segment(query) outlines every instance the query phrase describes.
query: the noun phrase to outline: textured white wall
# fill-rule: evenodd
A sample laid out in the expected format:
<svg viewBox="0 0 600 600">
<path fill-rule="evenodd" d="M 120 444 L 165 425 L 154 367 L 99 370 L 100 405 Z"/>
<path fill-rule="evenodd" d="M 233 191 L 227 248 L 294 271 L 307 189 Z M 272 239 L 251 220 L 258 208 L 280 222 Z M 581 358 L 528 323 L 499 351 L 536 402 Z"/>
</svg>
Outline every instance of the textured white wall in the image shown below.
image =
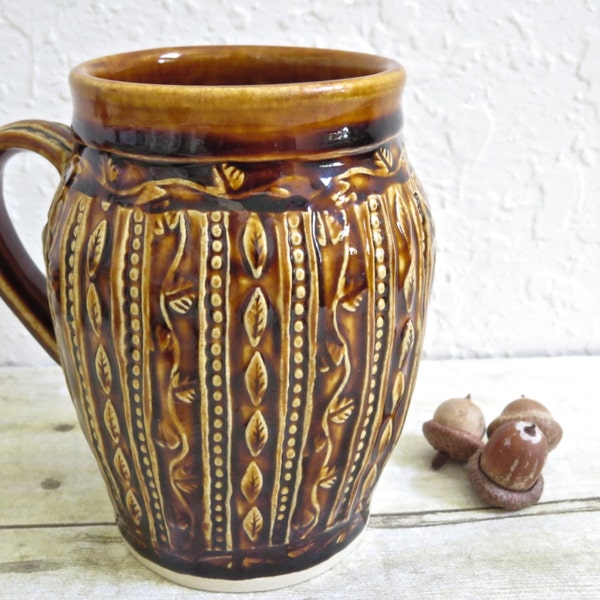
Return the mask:
<svg viewBox="0 0 600 600">
<path fill-rule="evenodd" d="M 43 118 L 68 122 L 71 114 L 67 75 L 70 68 L 85 59 L 113 52 L 157 46 L 217 43 L 256 43 L 336 47 L 384 54 L 402 61 L 408 71 L 404 133 L 409 155 L 428 193 L 438 231 L 438 262 L 425 349 L 428 357 L 449 357 L 596 353 L 600 351 L 600 283 L 600 4 L 594 0 L 432 0 L 428 2 L 413 0 L 211 0 L 178 2 L 174 0 L 85 0 L 0 0 L 0 123 L 26 118 Z M 29 249 L 41 258 L 40 233 L 57 177 L 42 159 L 20 155 L 9 164 L 5 186 L 8 206 Z M 2 303 L 0 310 L 0 363 L 41 363 L 49 361 Z"/>
</svg>

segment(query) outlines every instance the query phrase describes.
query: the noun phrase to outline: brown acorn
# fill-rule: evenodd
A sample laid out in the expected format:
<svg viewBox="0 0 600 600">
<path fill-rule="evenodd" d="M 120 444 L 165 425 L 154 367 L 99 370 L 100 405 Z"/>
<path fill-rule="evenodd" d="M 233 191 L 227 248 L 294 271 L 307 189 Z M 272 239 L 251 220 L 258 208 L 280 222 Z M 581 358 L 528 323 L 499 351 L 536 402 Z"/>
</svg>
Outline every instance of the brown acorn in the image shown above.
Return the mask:
<svg viewBox="0 0 600 600">
<path fill-rule="evenodd" d="M 543 404 L 533 399 L 522 396 L 522 397 L 509 403 L 504 409 L 500 415 L 489 424 L 487 431 L 488 438 L 490 438 L 494 432 L 499 426 L 508 421 L 526 421 L 534 423 L 544 432 L 548 446 L 548 451 L 552 451 L 557 446 L 561 439 L 563 434 L 562 428 L 549 411 Z"/>
<path fill-rule="evenodd" d="M 469 460 L 467 467 L 469 480 L 474 490 L 486 504 L 511 510 L 517 510 L 535 504 L 541 496 L 544 484 L 541 473 L 548 453 L 548 445 L 545 436 L 540 427 L 533 423 L 524 421 L 507 421 L 495 430 L 485 446 L 477 451 Z"/>
<path fill-rule="evenodd" d="M 427 440 L 438 452 L 432 461 L 432 468 L 439 469 L 448 458 L 461 462 L 466 462 L 474 452 L 483 445 L 482 439 L 485 432 L 485 420 L 482 412 L 477 405 L 472 402 L 470 394 L 463 398 L 452 398 L 439 405 L 434 414 L 432 419 L 423 424 L 423 433 Z"/>
</svg>

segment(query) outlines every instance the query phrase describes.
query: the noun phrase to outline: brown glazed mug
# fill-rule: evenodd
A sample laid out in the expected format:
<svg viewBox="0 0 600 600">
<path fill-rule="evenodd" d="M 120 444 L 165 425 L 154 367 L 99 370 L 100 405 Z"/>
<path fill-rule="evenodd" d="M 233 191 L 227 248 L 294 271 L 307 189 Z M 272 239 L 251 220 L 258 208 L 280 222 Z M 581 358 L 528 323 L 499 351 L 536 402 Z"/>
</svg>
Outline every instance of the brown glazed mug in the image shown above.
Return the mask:
<svg viewBox="0 0 600 600">
<path fill-rule="evenodd" d="M 253 591 L 289 585 L 321 572 L 345 555 L 366 525 L 372 491 L 402 430 L 420 357 L 434 259 L 432 224 L 427 202 L 407 159 L 400 133 L 404 68 L 390 59 L 350 52 L 296 48 L 226 46 L 155 49 L 100 58 L 75 67 L 70 77 L 74 106 L 73 127 L 41 121 L 20 121 L 0 129 L 0 167 L 18 150 L 31 150 L 45 156 L 62 175 L 43 236 L 47 277 L 37 270 L 18 239 L 2 203 L 0 219 L 1 294 L 7 303 L 63 369 L 83 431 L 104 477 L 122 535 L 135 555 L 150 568 L 179 583 L 206 590 Z"/>
</svg>

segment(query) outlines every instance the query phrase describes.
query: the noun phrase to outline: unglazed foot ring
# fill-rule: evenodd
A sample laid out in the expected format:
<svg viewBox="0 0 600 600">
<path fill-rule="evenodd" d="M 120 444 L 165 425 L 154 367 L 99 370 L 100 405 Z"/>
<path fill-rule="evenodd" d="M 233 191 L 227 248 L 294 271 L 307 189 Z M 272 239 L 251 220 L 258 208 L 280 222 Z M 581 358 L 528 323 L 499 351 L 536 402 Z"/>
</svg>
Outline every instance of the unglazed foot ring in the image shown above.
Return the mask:
<svg viewBox="0 0 600 600">
<path fill-rule="evenodd" d="M 360 535 L 343 549 L 328 559 L 307 569 L 268 577 L 259 577 L 244 579 L 221 579 L 211 578 L 182 573 L 166 568 L 144 557 L 126 542 L 129 551 L 145 566 L 167 580 L 186 587 L 209 592 L 240 593 L 245 593 L 269 591 L 296 585 L 322 574 L 344 560 L 354 549 L 360 540 Z"/>
</svg>

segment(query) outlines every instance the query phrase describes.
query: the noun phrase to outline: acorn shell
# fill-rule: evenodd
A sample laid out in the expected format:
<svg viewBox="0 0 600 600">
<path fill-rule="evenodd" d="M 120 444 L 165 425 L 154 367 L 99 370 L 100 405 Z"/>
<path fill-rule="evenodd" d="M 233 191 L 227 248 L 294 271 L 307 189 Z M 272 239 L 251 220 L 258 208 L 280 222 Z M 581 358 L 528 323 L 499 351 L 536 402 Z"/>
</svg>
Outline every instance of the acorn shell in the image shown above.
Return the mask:
<svg viewBox="0 0 600 600">
<path fill-rule="evenodd" d="M 504 409 L 501 414 L 488 425 L 487 432 L 488 438 L 491 438 L 495 430 L 500 426 L 507 422 L 514 421 L 526 421 L 534 423 L 541 429 L 545 436 L 548 444 L 548 450 L 551 451 L 556 447 L 562 438 L 563 432 L 562 428 L 549 411 L 543 404 L 537 401 L 526 397 L 522 397 L 509 403 Z"/>
<path fill-rule="evenodd" d="M 531 488 L 540 476 L 548 454 L 548 448 L 546 439 L 541 429 L 532 423 L 523 421 L 510 421 L 498 427 L 482 450 L 479 463 L 480 469 L 488 478 L 501 487 L 514 491 L 525 491 Z"/>
<path fill-rule="evenodd" d="M 482 411 L 472 400 L 469 393 L 467 396 L 463 397 L 452 398 L 441 403 L 437 408 L 432 418 L 435 422 L 452 428 L 468 432 L 472 435 L 482 438 L 486 430 L 485 419 Z"/>
</svg>

